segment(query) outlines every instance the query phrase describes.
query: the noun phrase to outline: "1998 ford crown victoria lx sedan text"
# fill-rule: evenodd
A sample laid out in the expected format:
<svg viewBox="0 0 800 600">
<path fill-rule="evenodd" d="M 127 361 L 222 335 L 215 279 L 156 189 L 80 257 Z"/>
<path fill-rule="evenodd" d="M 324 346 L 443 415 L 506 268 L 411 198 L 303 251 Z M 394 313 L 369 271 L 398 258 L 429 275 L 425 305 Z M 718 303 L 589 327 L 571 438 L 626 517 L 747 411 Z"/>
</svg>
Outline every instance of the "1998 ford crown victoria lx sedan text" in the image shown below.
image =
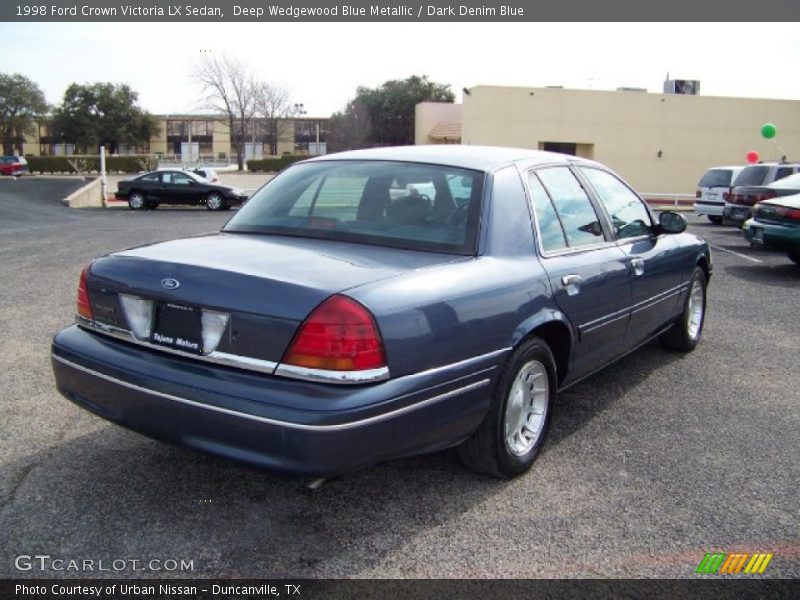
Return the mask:
<svg viewBox="0 0 800 600">
<path fill-rule="evenodd" d="M 383 460 L 457 446 L 464 462 L 477 470 L 508 478 L 528 470 L 544 440 L 556 393 L 658 335 L 674 350 L 692 351 L 702 334 L 711 258 L 707 243 L 684 231 L 687 223 L 678 213 L 664 212 L 656 220 L 641 199 L 615 174 L 595 162 L 558 154 L 514 149 L 460 146 L 425 146 L 348 152 L 296 163 L 267 184 L 217 234 L 141 247 L 101 257 L 83 269 L 78 287 L 77 324 L 60 331 L 52 343 L 52 361 L 59 391 L 70 400 L 107 419 L 150 436 L 275 470 L 307 477 L 325 477 Z"/>
</svg>

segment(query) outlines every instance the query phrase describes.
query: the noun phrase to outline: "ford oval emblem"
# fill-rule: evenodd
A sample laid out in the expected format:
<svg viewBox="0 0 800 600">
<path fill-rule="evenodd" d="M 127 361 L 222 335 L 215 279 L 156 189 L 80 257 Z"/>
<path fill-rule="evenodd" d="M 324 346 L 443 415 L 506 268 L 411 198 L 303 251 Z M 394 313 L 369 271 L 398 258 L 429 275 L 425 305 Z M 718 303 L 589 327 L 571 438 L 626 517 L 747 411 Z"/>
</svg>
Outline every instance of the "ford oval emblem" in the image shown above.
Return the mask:
<svg viewBox="0 0 800 600">
<path fill-rule="evenodd" d="M 168 290 L 172 290 L 176 289 L 180 286 L 180 282 L 173 278 L 166 278 L 161 281 L 162 287 Z"/>
</svg>

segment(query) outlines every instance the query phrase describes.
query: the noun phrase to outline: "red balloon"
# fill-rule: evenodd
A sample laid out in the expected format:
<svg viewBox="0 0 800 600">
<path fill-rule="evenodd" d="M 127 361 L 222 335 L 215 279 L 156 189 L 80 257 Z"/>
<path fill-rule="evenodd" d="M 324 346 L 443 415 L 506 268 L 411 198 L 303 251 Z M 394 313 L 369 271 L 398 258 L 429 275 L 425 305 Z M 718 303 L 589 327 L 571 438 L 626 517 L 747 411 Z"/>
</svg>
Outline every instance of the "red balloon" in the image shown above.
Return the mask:
<svg viewBox="0 0 800 600">
<path fill-rule="evenodd" d="M 759 161 L 760 157 L 759 153 L 756 151 L 749 151 L 746 155 L 746 159 L 748 163 L 753 164 L 757 163 Z"/>
</svg>

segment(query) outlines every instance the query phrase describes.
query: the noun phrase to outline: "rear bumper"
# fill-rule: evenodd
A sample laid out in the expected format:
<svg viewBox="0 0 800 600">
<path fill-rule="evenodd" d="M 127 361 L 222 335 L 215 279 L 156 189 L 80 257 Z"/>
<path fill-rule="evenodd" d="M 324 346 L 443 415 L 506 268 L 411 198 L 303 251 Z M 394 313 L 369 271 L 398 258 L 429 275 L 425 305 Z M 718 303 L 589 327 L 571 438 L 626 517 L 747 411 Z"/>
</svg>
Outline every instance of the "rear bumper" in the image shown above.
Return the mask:
<svg viewBox="0 0 800 600">
<path fill-rule="evenodd" d="M 723 220 L 725 224 L 731 224 L 740 226 L 748 219 L 752 217 L 753 211 L 753 207 L 740 205 L 726 204 L 723 213 Z"/>
<path fill-rule="evenodd" d="M 759 221 L 750 221 L 748 228 L 743 231 L 744 237 L 753 245 L 761 245 L 789 251 L 800 251 L 800 227 L 793 227 L 777 224 L 766 223 Z"/>
<path fill-rule="evenodd" d="M 52 342 L 52 363 L 58 390 L 69 400 L 106 419 L 145 435 L 287 474 L 309 477 L 330 476 L 388 459 L 433 451 L 457 444 L 479 425 L 488 408 L 491 387 L 504 350 L 446 367 L 370 385 L 342 386 L 295 381 L 213 365 L 143 349 L 72 326 L 60 332 Z"/>
<path fill-rule="evenodd" d="M 694 206 L 694 210 L 695 214 L 699 215 L 722 216 L 724 209 L 724 203 L 720 203 L 707 201 L 695 201 Z"/>
</svg>

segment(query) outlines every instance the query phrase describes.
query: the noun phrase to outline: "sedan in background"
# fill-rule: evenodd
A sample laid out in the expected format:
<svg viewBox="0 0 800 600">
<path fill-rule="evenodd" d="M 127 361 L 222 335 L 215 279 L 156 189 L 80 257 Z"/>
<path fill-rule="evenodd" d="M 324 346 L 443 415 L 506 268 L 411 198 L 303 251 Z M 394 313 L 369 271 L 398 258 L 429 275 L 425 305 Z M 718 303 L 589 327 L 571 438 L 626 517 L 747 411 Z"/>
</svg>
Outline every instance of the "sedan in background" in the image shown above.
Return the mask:
<svg viewBox="0 0 800 600">
<path fill-rule="evenodd" d="M 17 176 L 29 173 L 29 168 L 26 158 L 19 156 L 2 156 L 0 159 L 0 174 L 7 176 Z"/>
<path fill-rule="evenodd" d="M 199 167 L 197 168 L 190 169 L 190 171 L 199 176 L 203 178 L 210 183 L 218 183 L 220 179 L 217 173 L 212 169 L 205 167 Z"/>
<path fill-rule="evenodd" d="M 744 228 L 744 235 L 751 245 L 758 246 L 766 246 L 786 251 L 789 258 L 800 266 L 800 194 L 796 194 L 763 201 L 755 205 L 753 218 L 747 222 Z"/>
<path fill-rule="evenodd" d="M 186 205 L 205 205 L 208 210 L 224 210 L 233 205 L 239 205 L 247 201 L 247 195 L 243 190 L 218 184 L 212 184 L 196 174 L 181 170 L 160 170 L 139 176 L 133 179 L 119 182 L 116 194 L 117 198 L 127 200 L 131 210 L 156 209 L 161 204 Z"/>
<path fill-rule="evenodd" d="M 291 165 L 260 189 L 218 233 L 138 247 L 98 258 L 83 269 L 78 282 L 76 323 L 57 334 L 51 348 L 57 388 L 67 399 L 109 420 L 152 437 L 304 478 L 312 488 L 323 478 L 385 460 L 456 447 L 464 463 L 477 471 L 507 478 L 527 471 L 544 443 L 556 394 L 657 337 L 671 350 L 691 352 L 701 339 L 712 263 L 708 243 L 687 232 L 683 216 L 667 210 L 655 217 L 641 197 L 612 171 L 593 161 L 556 153 L 492 147 L 442 145 L 373 149 L 332 154 Z"/>
<path fill-rule="evenodd" d="M 800 176 L 798 172 L 800 165 L 792 164 L 760 164 L 747 167 L 737 176 L 723 212 L 723 220 L 725 224 L 741 227 L 743 223 L 753 215 L 753 206 L 758 202 L 779 196 L 788 195 L 800 192 Z"/>
</svg>

